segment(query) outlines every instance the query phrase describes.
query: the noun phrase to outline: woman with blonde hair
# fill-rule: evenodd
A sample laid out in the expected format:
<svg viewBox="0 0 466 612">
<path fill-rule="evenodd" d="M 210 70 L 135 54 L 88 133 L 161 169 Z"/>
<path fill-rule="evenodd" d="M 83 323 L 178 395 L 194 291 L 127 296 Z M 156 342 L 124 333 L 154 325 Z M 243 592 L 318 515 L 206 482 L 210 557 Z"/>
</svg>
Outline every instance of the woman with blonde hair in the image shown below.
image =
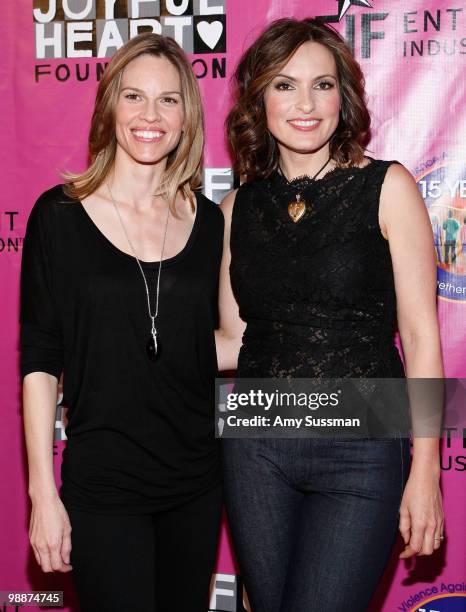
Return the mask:
<svg viewBox="0 0 466 612">
<path fill-rule="evenodd" d="M 145 33 L 129 41 L 116 53 L 99 83 L 89 137 L 90 167 L 81 174 L 66 176 L 66 184 L 53 187 L 39 197 L 29 217 L 23 253 L 21 283 L 21 369 L 29 469 L 29 492 L 32 503 L 30 539 L 36 558 L 44 572 L 72 570 L 82 611 L 151 611 L 186 610 L 200 612 L 208 609 L 208 590 L 215 559 L 221 507 L 221 480 L 218 449 L 213 432 L 213 383 L 217 366 L 213 331 L 216 325 L 218 278 L 223 236 L 223 215 L 200 191 L 203 142 L 203 115 L 197 82 L 185 54 L 172 39 Z M 62 462 L 62 488 L 59 496 L 53 477 L 52 451 L 57 385 L 62 371 L 64 379 L 64 404 L 68 407 L 66 433 L 68 439 Z"/>
<path fill-rule="evenodd" d="M 239 189 L 227 195 L 222 205 L 226 223 L 220 291 L 219 367 L 229 370 L 238 365 L 239 378 L 333 379 L 350 378 L 403 378 L 406 372 L 393 340 L 398 323 L 409 378 L 442 378 L 443 370 L 436 310 L 436 262 L 429 217 L 413 178 L 401 164 L 365 156 L 371 119 L 365 103 L 363 73 L 340 34 L 316 19 L 284 19 L 271 23 L 243 55 L 235 72 L 236 98 L 226 123 L 237 172 L 246 179 Z M 430 554 L 442 544 L 443 530 L 438 437 L 414 438 L 412 461 L 409 439 L 396 433 L 391 437 L 322 437 L 291 439 L 223 439 L 225 499 L 237 557 L 254 612 L 365 611 L 390 555 L 398 528 L 406 546 L 400 558 Z"/>
</svg>

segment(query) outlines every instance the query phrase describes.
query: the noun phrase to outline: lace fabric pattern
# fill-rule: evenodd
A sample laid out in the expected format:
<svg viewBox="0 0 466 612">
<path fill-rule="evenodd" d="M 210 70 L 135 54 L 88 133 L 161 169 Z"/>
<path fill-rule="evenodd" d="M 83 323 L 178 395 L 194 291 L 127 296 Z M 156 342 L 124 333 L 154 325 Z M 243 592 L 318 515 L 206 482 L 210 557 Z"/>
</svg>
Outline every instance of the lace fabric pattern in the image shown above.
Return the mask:
<svg viewBox="0 0 466 612">
<path fill-rule="evenodd" d="M 396 301 L 392 264 L 388 243 L 381 233 L 378 217 L 380 191 L 387 169 L 394 161 L 372 160 L 365 167 L 335 168 L 316 181 L 306 176 L 288 181 L 277 171 L 268 179 L 242 184 L 237 193 L 232 217 L 230 278 L 242 319 L 247 323 L 238 364 L 238 377 L 404 377 L 404 369 L 394 342 L 396 326 Z M 306 210 L 299 223 L 293 223 L 288 214 L 287 205 L 294 200 L 298 192 L 305 201 Z"/>
</svg>

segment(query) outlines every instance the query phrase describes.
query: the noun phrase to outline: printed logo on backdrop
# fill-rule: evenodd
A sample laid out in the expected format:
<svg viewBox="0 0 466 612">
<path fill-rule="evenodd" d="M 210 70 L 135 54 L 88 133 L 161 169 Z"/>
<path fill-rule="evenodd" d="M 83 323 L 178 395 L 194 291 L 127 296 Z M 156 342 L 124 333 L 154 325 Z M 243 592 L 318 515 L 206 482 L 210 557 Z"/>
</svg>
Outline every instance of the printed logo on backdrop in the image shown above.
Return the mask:
<svg viewBox="0 0 466 612">
<path fill-rule="evenodd" d="M 214 575 L 214 582 L 211 593 L 209 608 L 209 612 L 246 612 L 250 609 L 247 602 L 247 598 L 244 591 L 241 578 L 239 576 L 231 574 L 218 573 Z"/>
<path fill-rule="evenodd" d="M 377 22 L 383 21 L 389 16 L 389 12 L 377 12 L 374 8 L 374 4 L 375 0 L 334 0 L 333 3 L 337 12 L 336 14 L 316 15 L 316 18 L 326 23 L 335 24 L 340 32 L 345 38 L 353 53 L 357 59 L 363 59 L 370 58 L 374 51 L 373 41 L 385 39 L 385 32 L 382 27 L 373 25 Z M 371 9 L 370 13 L 362 9 Z M 343 26 L 343 30 L 339 27 L 339 23 Z M 329 0 L 329 5 L 333 4 Z"/>
<path fill-rule="evenodd" d="M 325 22 L 335 24 L 353 51 L 357 59 L 369 59 L 380 45 L 390 45 L 386 50 L 389 54 L 396 53 L 405 58 L 417 58 L 421 57 L 432 58 L 436 56 L 443 57 L 445 62 L 447 56 L 464 56 L 466 52 L 466 36 L 463 36 L 466 20 L 466 12 L 460 1 L 447 8 L 419 9 L 417 1 L 411 7 L 409 1 L 398 4 L 392 11 L 377 10 L 377 0 L 328 0 L 329 7 L 333 5 L 336 12 L 316 17 Z M 387 7 L 394 3 L 384 2 L 384 6 Z"/>
<path fill-rule="evenodd" d="M 109 58 L 130 39 L 144 32 L 153 32 L 174 38 L 187 54 L 201 56 L 192 60 L 193 69 L 199 79 L 211 74 L 212 78 L 226 78 L 226 58 L 208 57 L 213 54 L 225 54 L 227 50 L 226 37 L 226 0 L 33 0 L 33 15 L 35 34 L 35 59 L 64 59 Z M 99 79 L 107 63 L 96 64 L 81 62 L 76 66 L 74 62 L 57 64 L 36 64 L 36 82 L 50 75 L 63 82 L 71 78 L 81 82 L 90 78 L 90 66 L 94 68 L 93 74 Z"/>
<path fill-rule="evenodd" d="M 54 439 L 56 441 L 62 441 L 67 440 L 65 430 L 67 423 L 67 407 L 63 403 L 64 396 L 63 395 L 63 376 L 61 376 L 59 382 L 57 392 L 57 403 L 55 416 Z"/>
<path fill-rule="evenodd" d="M 466 612 L 466 595 L 458 594 L 453 595 L 442 595 L 428 600 L 424 602 L 418 607 L 414 608 L 412 612 Z"/>
<path fill-rule="evenodd" d="M 220 203 L 227 193 L 235 187 L 235 178 L 231 167 L 226 168 L 204 168 L 203 173 L 203 183 L 202 190 L 205 196 L 216 203 Z"/>
<path fill-rule="evenodd" d="M 360 6 L 372 8 L 372 4 L 367 0 L 338 0 L 338 20 L 340 21 L 351 6 Z"/>
<path fill-rule="evenodd" d="M 465 162 L 441 161 L 425 169 L 417 178 L 417 184 L 426 204 L 431 222 L 434 239 L 437 261 L 437 276 L 438 294 L 441 299 L 466 302 L 466 166 Z"/>
<path fill-rule="evenodd" d="M 440 457 L 440 465 L 442 472 L 454 472 L 466 477 L 466 379 L 445 378 L 444 381 L 445 400 L 442 439 L 442 451 Z"/>
<path fill-rule="evenodd" d="M 23 236 L 17 235 L 17 231 L 16 222 L 19 211 L 8 211 L 0 211 L 0 255 L 5 254 L 17 253 L 22 247 L 23 241 Z"/>
<path fill-rule="evenodd" d="M 440 584 L 435 584 L 412 594 L 399 604 L 397 609 L 403 612 L 466 612 L 466 582 L 452 583 L 441 582 Z"/>
</svg>

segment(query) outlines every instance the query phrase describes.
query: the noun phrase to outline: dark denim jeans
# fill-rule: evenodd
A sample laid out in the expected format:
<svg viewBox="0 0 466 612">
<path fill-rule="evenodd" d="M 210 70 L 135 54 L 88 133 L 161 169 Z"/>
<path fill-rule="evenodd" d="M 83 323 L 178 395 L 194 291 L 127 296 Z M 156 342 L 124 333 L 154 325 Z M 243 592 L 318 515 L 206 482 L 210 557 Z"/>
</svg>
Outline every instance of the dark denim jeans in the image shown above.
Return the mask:
<svg viewBox="0 0 466 612">
<path fill-rule="evenodd" d="M 223 439 L 223 448 L 226 506 L 236 554 L 253 612 L 366 612 L 369 602 L 389 558 L 398 530 L 400 502 L 410 467 L 410 444 L 408 438 L 378 439 Z"/>
</svg>

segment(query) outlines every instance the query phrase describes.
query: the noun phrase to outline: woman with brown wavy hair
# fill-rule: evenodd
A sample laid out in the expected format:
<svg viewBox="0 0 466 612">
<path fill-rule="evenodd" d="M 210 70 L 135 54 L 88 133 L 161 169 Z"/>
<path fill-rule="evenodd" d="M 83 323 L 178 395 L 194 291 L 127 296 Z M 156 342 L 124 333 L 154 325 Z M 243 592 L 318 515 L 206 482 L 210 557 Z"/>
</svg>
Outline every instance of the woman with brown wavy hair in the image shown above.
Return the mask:
<svg viewBox="0 0 466 612">
<path fill-rule="evenodd" d="M 216 370 L 214 332 L 217 316 L 218 276 L 222 252 L 223 218 L 219 209 L 200 192 L 203 139 L 203 115 L 197 82 L 186 56 L 173 39 L 147 33 L 130 40 L 113 57 L 99 84 L 89 137 L 90 167 L 80 175 L 66 175 L 67 182 L 42 193 L 30 214 L 23 251 L 21 289 L 21 371 L 23 382 L 25 428 L 29 465 L 29 492 L 32 503 L 30 538 L 36 559 L 44 572 L 72 570 L 82 612 L 133 610 L 138 612 L 183 610 L 202 612 L 208 609 L 208 591 L 215 560 L 221 505 L 221 478 L 218 447 L 212 431 L 213 386 Z M 62 465 L 62 486 L 59 497 L 53 477 L 52 450 L 58 380 L 64 372 L 63 402 L 67 408 L 66 444 Z"/>
<path fill-rule="evenodd" d="M 217 337 L 220 370 L 238 367 L 238 378 L 404 378 L 405 370 L 393 340 L 398 322 L 408 377 L 442 378 L 443 374 L 436 310 L 435 254 L 428 215 L 413 178 L 401 164 L 365 156 L 371 120 L 365 104 L 363 74 L 344 41 L 335 30 L 313 19 L 282 19 L 271 24 L 242 56 L 235 74 L 236 100 L 226 122 L 236 170 L 246 181 L 222 202 L 226 223 L 220 290 L 220 328 Z M 399 558 L 432 554 L 443 538 L 438 437 L 414 438 L 412 461 L 409 439 L 400 434 L 390 438 L 343 437 L 223 439 L 224 483 L 228 515 L 238 560 L 254 612 L 365 611 L 393 548 L 398 527 L 406 545 Z"/>
</svg>

